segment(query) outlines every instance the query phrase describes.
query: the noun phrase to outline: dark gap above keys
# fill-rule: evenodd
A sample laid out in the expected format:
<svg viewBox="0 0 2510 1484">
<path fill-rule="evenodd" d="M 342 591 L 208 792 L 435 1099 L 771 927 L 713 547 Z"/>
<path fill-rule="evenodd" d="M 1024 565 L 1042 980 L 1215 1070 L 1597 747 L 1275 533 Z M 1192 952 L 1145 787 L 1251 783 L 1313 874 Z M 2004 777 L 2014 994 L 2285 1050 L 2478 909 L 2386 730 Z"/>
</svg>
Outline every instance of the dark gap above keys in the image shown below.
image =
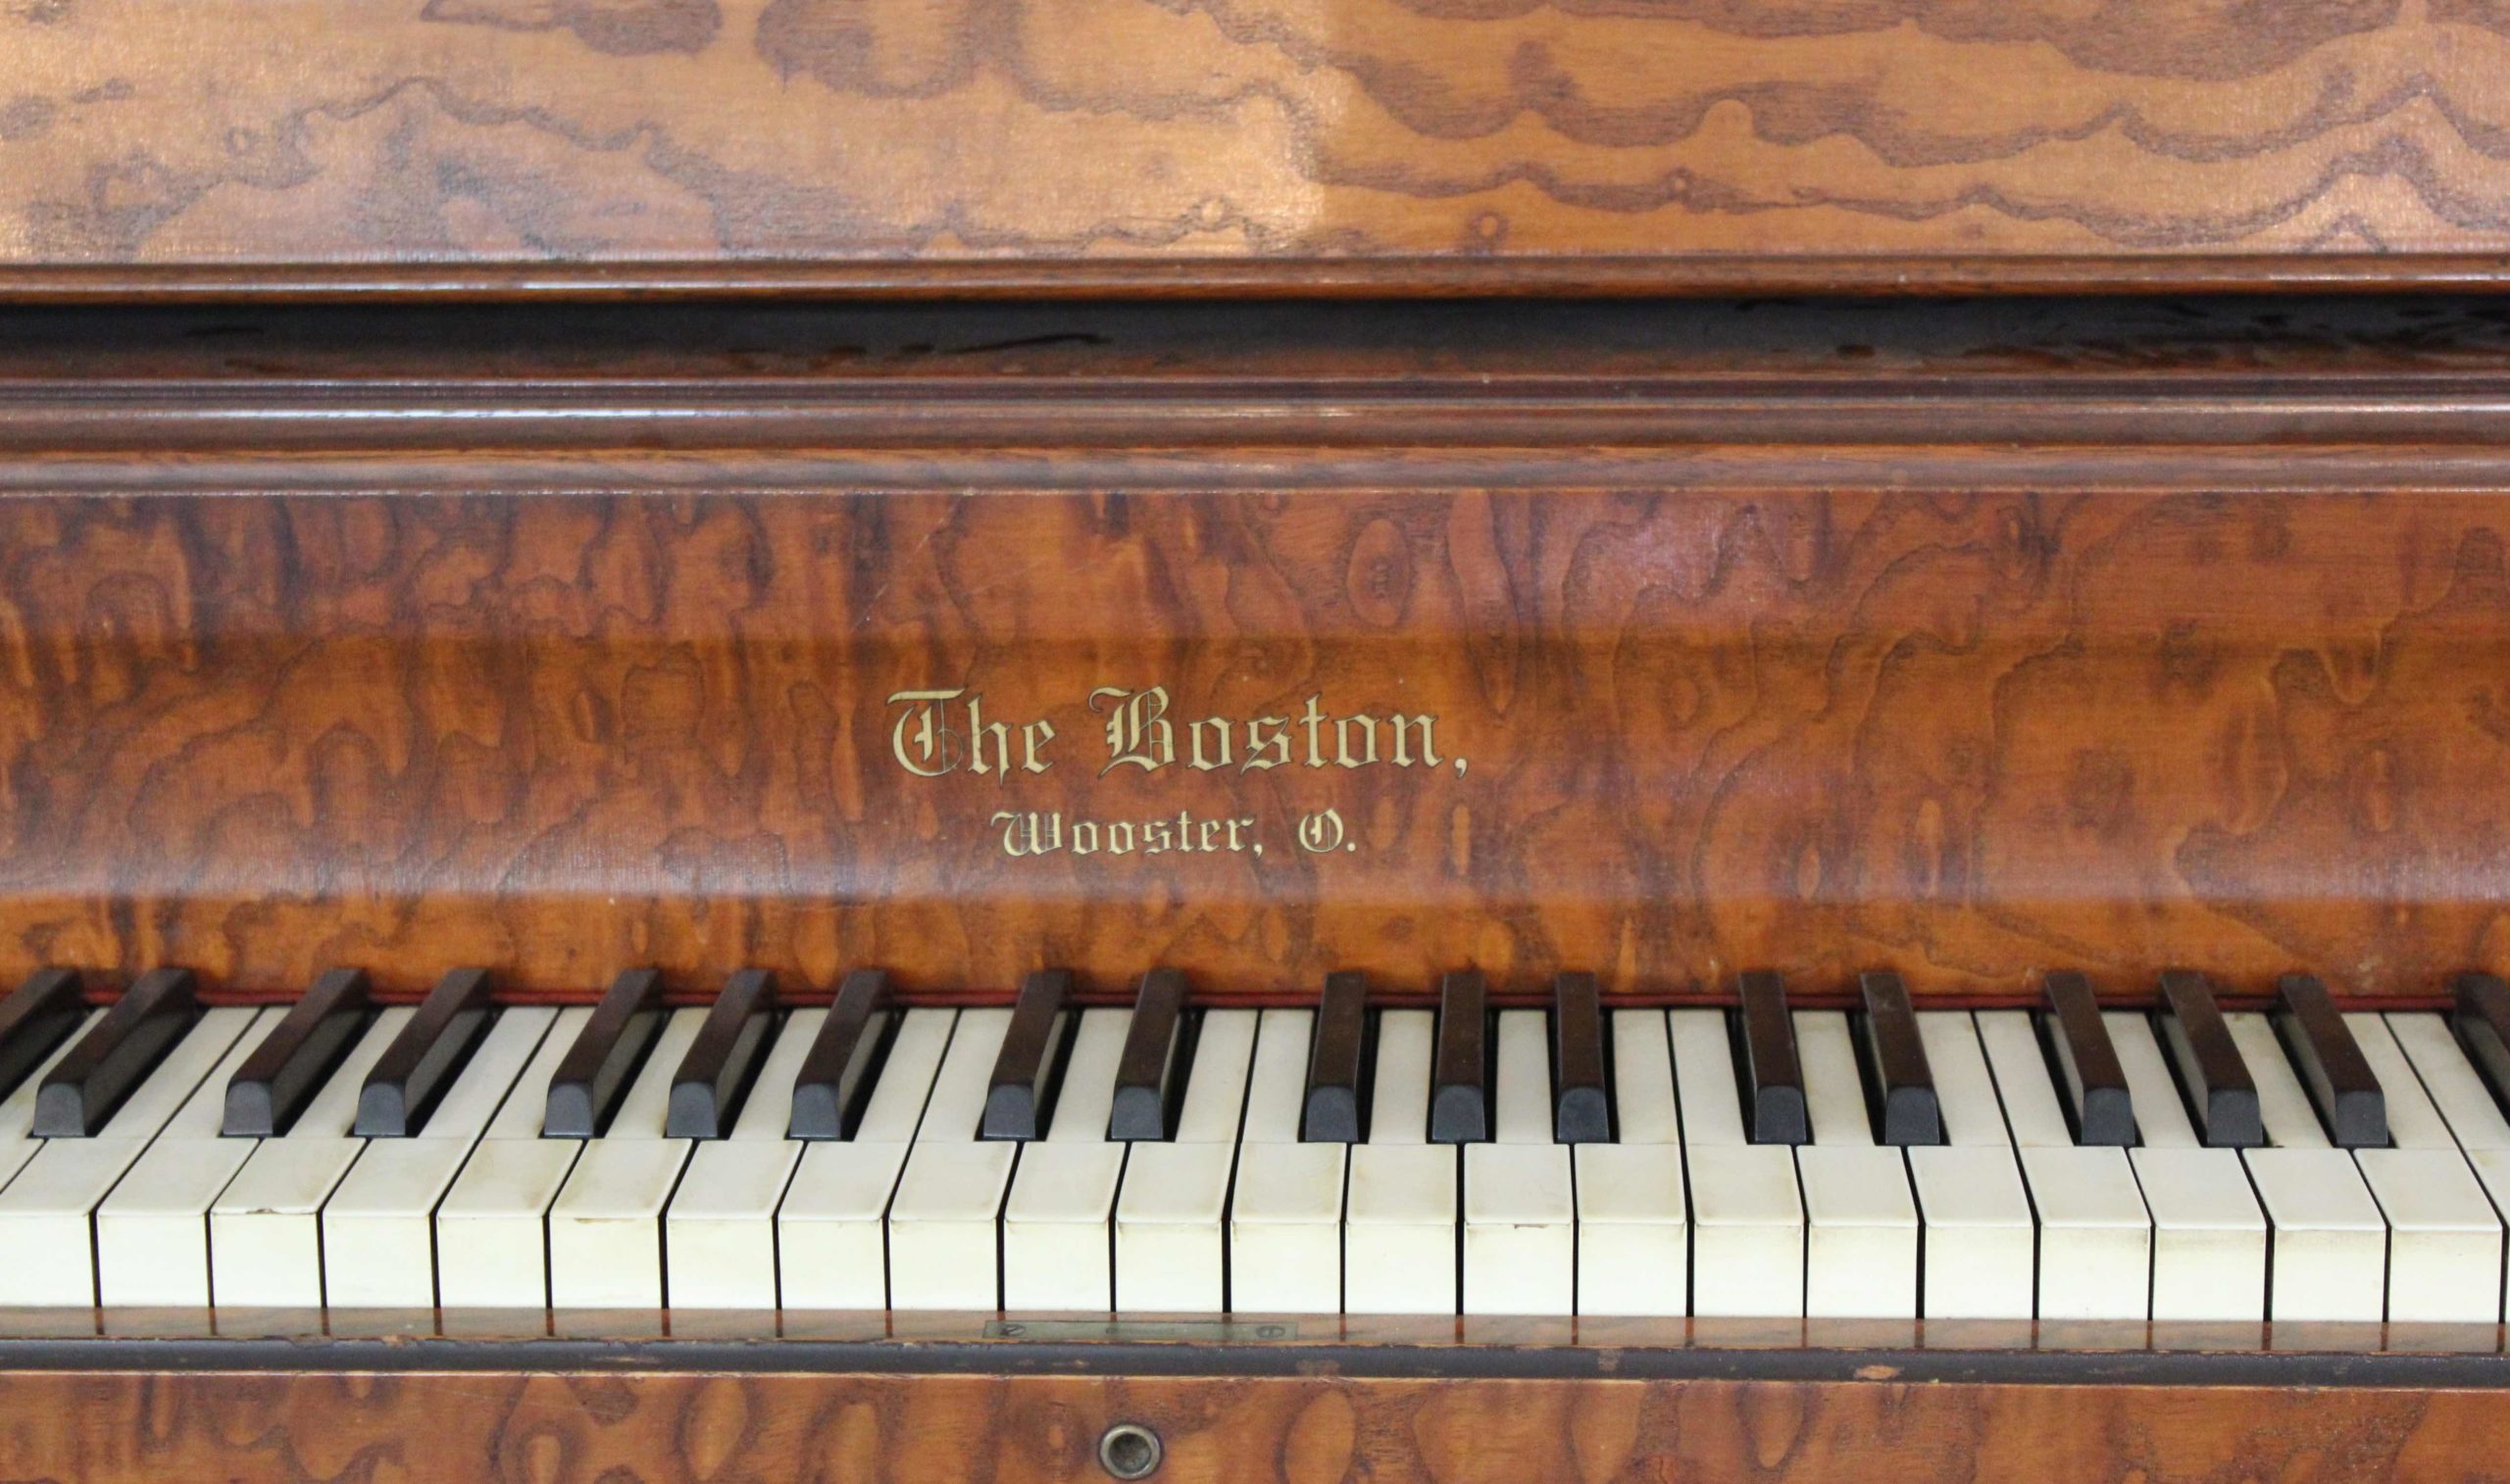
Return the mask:
<svg viewBox="0 0 2510 1484">
<path fill-rule="evenodd" d="M 847 975 L 797 1074 L 787 1135 L 793 1139 L 835 1140 L 853 1138 L 892 1040 L 901 1014 L 891 1009 L 886 974 L 877 969 L 858 969 Z"/>
<path fill-rule="evenodd" d="M 1365 1138 L 1368 1079 L 1374 1064 L 1366 975 L 1344 970 L 1329 975 L 1315 1014 L 1301 1121 L 1301 1141 L 1353 1144 Z"/>
<path fill-rule="evenodd" d="M 1043 1136 L 1059 1082 L 1070 1026 L 1064 1009 L 1072 978 L 1065 970 L 1041 970 L 1028 976 L 1008 1026 L 990 1077 L 979 1136 L 991 1140 L 1033 1141 Z"/>
<path fill-rule="evenodd" d="M 332 969 L 261 1039 L 234 1073 L 225 1091 L 222 1134 L 227 1137 L 272 1137 L 285 1133 L 372 1020 L 367 975 L 357 969 Z"/>
<path fill-rule="evenodd" d="M 544 1138 L 592 1138 L 600 1135 L 660 1033 L 664 1016 L 659 973 L 650 969 L 630 969 L 618 974 L 561 1062 L 547 1091 L 542 1131 Z"/>
<path fill-rule="evenodd" d="M 1611 1064 L 1608 1024 L 1601 1009 L 1598 985 L 1592 973 L 1567 972 L 1555 977 L 1553 1009 L 1549 1020 L 1554 1095 L 1554 1139 L 1561 1144 L 1602 1143 L 1612 1141 L 1612 1102 L 1607 1074 Z"/>
<path fill-rule="evenodd" d="M 1183 1009 L 1186 990 L 1184 975 L 1173 969 L 1157 969 L 1143 975 L 1121 1053 L 1112 1099 L 1107 1136 L 1113 1142 L 1160 1141 L 1172 1138 L 1190 1050 L 1192 1021 Z"/>
<path fill-rule="evenodd" d="M 1809 1112 L 1783 982 L 1776 972 L 1751 970 L 1740 977 L 1739 1035 L 1734 1037 L 1744 1112 L 1750 1122 L 1749 1137 L 1754 1144 L 1801 1145 L 1811 1142 Z"/>
<path fill-rule="evenodd" d="M 2138 1139 L 2130 1090 L 2096 999 L 2086 977 L 2080 973 L 2060 970 L 2042 979 L 2048 1013 L 2033 1017 L 2038 1025 L 2043 1052 L 2050 1062 L 2078 1146 L 2132 1147 Z"/>
<path fill-rule="evenodd" d="M 199 1014 L 194 975 L 187 969 L 156 969 L 143 974 L 44 1076 L 38 1087 L 31 1131 L 38 1138 L 80 1138 L 93 1136 L 193 1025 Z"/>
<path fill-rule="evenodd" d="M 773 974 L 753 968 L 732 974 L 677 1067 L 668 1098 L 665 1137 L 712 1140 L 727 1137 L 762 1060 L 775 1023 L 776 995 Z"/>
<path fill-rule="evenodd" d="M 1484 1142 L 1490 1137 L 1489 1091 L 1491 1043 L 1484 981 L 1479 970 L 1463 970 L 1444 976 L 1436 1023 L 1428 1142 L 1449 1144 Z"/>
<path fill-rule="evenodd" d="M 2332 1143 L 2343 1149 L 2383 1148 L 2389 1142 L 2384 1091 L 2348 1026 L 2344 1024 L 2322 981 L 2308 974 L 2291 974 L 2281 979 L 2278 1005 L 2270 1019 Z"/>
<path fill-rule="evenodd" d="M 2461 975 L 2456 984 L 2457 1000 L 2450 1021 L 2460 1043 L 2497 1103 L 2510 1113 L 2510 984 L 2491 974 L 2470 973 Z"/>
<path fill-rule="evenodd" d="M 1933 1146 L 1943 1143 L 1942 1119 L 1936 1092 L 1908 994 L 1896 973 L 1861 974 L 1860 986 L 1866 1008 L 1856 1019 L 1861 1053 L 1859 1060 L 1867 1078 L 1869 1099 L 1878 1142 L 1892 1147 Z"/>
<path fill-rule="evenodd" d="M 2190 970 L 2168 970 L 2160 978 L 2165 1007 L 2160 1016 L 2162 1041 L 2204 1146 L 2220 1148 L 2257 1148 L 2265 1144 L 2261 1111 L 2254 1083 L 2215 1002 L 2206 976 Z"/>
<path fill-rule="evenodd" d="M 79 974 L 70 969 L 54 967 L 35 970 L 0 1004 L 0 1099 L 12 1094 L 84 1021 L 87 1012 Z"/>
<path fill-rule="evenodd" d="M 483 968 L 462 968 L 444 974 L 371 1069 L 363 1083 L 353 1133 L 363 1138 L 416 1137 L 486 1035 L 496 1013 L 491 997 L 492 979 Z"/>
</svg>

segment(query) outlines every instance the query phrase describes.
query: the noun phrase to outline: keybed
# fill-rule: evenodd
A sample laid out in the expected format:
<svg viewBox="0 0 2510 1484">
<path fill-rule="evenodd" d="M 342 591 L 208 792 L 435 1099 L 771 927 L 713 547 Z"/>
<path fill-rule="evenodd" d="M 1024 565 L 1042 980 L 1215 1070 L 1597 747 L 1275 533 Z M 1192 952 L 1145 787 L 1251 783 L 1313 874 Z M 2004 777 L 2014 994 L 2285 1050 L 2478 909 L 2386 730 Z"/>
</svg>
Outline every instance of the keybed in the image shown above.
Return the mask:
<svg viewBox="0 0 2510 1484">
<path fill-rule="evenodd" d="M 878 978 L 854 977 L 836 1009 L 782 1009 L 763 978 L 742 976 L 711 1007 L 664 1009 L 651 979 L 625 976 L 600 1008 L 499 1007 L 473 979 L 450 979 L 427 1007 L 375 1007 L 342 975 L 297 1011 L 194 1008 L 187 981 L 159 974 L 139 1012 L 66 1008 L 58 974 L 0 1001 L 0 1303 L 39 1306 L 1013 1311 L 1017 1312 L 1699 1315 L 1704 1318 L 2500 1322 L 2510 1131 L 2481 1014 L 2339 1010 L 2315 981 L 2286 984 L 2273 1011 L 2222 1010 L 2202 977 L 2176 974 L 2150 1009 L 2105 1008 L 2080 977 L 2053 984 L 2037 1009 L 1929 1010 L 1884 975 L 1865 983 L 1859 1010 L 1789 1009 L 1782 982 L 1757 975 L 1735 1008 L 1621 1009 L 1583 975 L 1562 976 L 1546 1005 L 1489 1001 L 1479 976 L 1451 976 L 1435 1010 L 1378 1006 L 1348 977 L 1316 1009 L 1204 1009 L 1179 976 L 1153 970 L 1130 1006 L 1073 1006 L 1061 975 L 1039 975 L 1018 1009 L 892 1009 Z"/>
</svg>

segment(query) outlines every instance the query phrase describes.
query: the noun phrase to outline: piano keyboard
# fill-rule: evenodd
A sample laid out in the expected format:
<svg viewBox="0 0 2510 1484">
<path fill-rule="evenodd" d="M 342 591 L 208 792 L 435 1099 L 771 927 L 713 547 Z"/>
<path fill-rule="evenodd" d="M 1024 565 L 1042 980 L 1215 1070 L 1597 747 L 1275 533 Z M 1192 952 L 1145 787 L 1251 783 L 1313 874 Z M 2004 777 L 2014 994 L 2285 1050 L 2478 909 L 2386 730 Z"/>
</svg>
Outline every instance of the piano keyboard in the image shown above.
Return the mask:
<svg viewBox="0 0 2510 1484">
<path fill-rule="evenodd" d="M 1315 1009 L 1192 1009 L 1177 975 L 1149 974 L 1132 1008 L 1073 1008 L 1064 974 L 1032 975 L 1011 1009 L 895 1009 L 877 971 L 849 975 L 829 1008 L 779 1009 L 766 975 L 737 975 L 711 1009 L 667 1009 L 651 972 L 627 973 L 591 1008 L 497 1008 L 477 972 L 450 974 L 419 1007 L 376 1007 L 358 974 L 333 974 L 290 1009 L 200 1008 L 187 973 L 158 970 L 108 1010 L 85 1009 L 61 974 L 37 975 L 0 1007 L 0 1305 L 1428 1313 L 2494 1323 L 2503 1318 L 2503 1205 L 2510 1197 L 2510 989 L 2471 976 L 2455 1014 L 2340 1012 L 2315 979 L 2286 978 L 2271 1012 L 2222 1012 L 2201 976 L 2172 974 L 2154 1011 L 2102 1010 L 2079 975 L 2052 975 L 2039 1010 L 1919 1011 L 1893 975 L 1867 975 L 1856 1010 L 1791 1010 L 1774 976 L 1745 975 L 1735 1009 L 1610 1009 L 1589 975 L 1562 975 L 1551 1008 L 1488 1010 L 1479 974 L 1449 975 L 1435 1009 L 1371 1008 L 1359 977 L 1333 975 Z"/>
</svg>

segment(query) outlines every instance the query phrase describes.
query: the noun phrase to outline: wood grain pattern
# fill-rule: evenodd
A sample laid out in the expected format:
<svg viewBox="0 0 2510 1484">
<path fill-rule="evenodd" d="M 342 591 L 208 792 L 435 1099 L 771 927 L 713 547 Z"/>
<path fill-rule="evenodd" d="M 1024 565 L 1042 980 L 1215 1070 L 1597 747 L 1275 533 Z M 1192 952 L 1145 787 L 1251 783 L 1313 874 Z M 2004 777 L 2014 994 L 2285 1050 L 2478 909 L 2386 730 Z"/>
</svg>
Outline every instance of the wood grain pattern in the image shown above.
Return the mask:
<svg viewBox="0 0 2510 1484">
<path fill-rule="evenodd" d="M 1105 1426 L 1124 1419 L 1153 1427 L 1167 1446 L 1159 1480 L 1632 1480 L 1677 1477 L 1788 1481 L 2034 1478 L 2052 1481 L 2479 1477 L 2498 1465 L 2491 1447 L 2510 1406 L 2501 1392 L 1936 1385 L 1848 1383 L 1104 1378 L 872 1375 L 12 1373 L 0 1377 L 0 1437 L 15 1474 L 100 1479 L 605 1481 L 761 1478 L 860 1481 L 1104 1479 L 1093 1453 Z"/>
<path fill-rule="evenodd" d="M 1362 967 L 1409 984 L 1467 961 L 1504 978 L 1594 967 L 1619 989 L 1720 986 L 1739 967 L 1780 966 L 1814 988 L 1869 966 L 1903 969 L 1915 992 L 2023 988 L 2033 970 L 2077 965 L 2123 990 L 2179 962 L 2246 981 L 2301 966 L 2361 992 L 2429 992 L 2446 972 L 2505 962 L 2500 649 L 2510 618 L 2501 503 L 2486 495 L 2012 495 L 1828 490 L 1493 493 L 498 498 L 27 499 L 1 505 L 0 976 L 52 961 L 125 973 L 160 961 L 292 994 L 334 962 L 415 988 L 451 964 L 494 965 L 511 986 L 580 990 L 634 963 L 707 984 L 747 964 L 820 983 L 868 963 L 926 986 L 1005 988 L 1027 967 L 1065 964 L 1111 984 L 1160 963 L 1225 987 L 1311 989 L 1329 967 Z M 1337 767 L 1331 725 L 1285 769 L 1107 768 L 1091 688 L 1167 686 L 1179 729 L 1200 717 L 1435 715 L 1443 767 Z M 967 685 L 1001 718 L 1050 717 L 1061 733 L 1045 772 L 912 777 L 893 759 L 894 692 Z M 1242 819 L 1269 850 L 1005 857 L 993 814 L 1009 809 L 1103 819 Z M 1350 849 L 1311 856 L 1290 838 L 1297 815 L 1329 807 L 1348 824 Z"/>
<path fill-rule="evenodd" d="M 2047 0 L 1528 5 L 1520 0 L 1343 0 L 1323 9 L 1269 0 L 1046 0 L 985 5 L 894 0 L 378 0 L 347 8 L 307 0 L 25 0 L 0 11 L 0 285 L 17 294 L 357 291 L 381 286 L 481 294 L 721 288 L 993 291 L 1044 284 L 1105 292 L 1703 288 L 2490 280 L 2510 248 L 2510 25 L 2486 0 L 2241 8 L 2193 0 L 2090 9 Z"/>
</svg>

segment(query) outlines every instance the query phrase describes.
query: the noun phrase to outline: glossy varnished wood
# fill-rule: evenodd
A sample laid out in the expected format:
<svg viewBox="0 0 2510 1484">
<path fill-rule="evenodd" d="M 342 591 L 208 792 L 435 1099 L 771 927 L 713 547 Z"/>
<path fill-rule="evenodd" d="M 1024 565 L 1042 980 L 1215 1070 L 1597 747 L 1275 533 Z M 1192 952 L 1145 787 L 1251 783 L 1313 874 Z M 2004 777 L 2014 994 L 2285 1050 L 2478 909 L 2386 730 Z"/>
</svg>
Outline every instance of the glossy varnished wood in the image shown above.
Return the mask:
<svg viewBox="0 0 2510 1484">
<path fill-rule="evenodd" d="M 200 316 L 77 327 L 41 316 L 0 350 L 1 480 L 27 497 L 0 505 L 0 762 L 22 787 L 0 814 L 0 983 L 62 963 L 121 983 L 163 963 L 197 967 L 210 987 L 288 995 L 341 961 L 404 997 L 468 963 L 520 993 L 583 994 L 623 969 L 652 965 L 683 995 L 754 966 L 815 995 L 854 966 L 886 966 L 909 995 L 1005 990 L 1051 962 L 1106 994 L 1161 965 L 1194 975 L 1197 997 L 1314 991 L 1336 968 L 1415 989 L 1467 965 L 1513 992 L 1586 969 L 1610 992 L 1729 990 L 1738 969 L 1778 968 L 1809 999 L 1892 968 L 1916 995 L 2027 993 L 2053 966 L 2134 987 L 2181 964 L 2254 995 L 2285 971 L 2318 972 L 2338 996 L 2438 993 L 2458 970 L 2503 965 L 2499 788 L 2510 732 L 2488 706 L 2510 615 L 2501 316 L 2485 306 L 2233 308 L 2032 307 L 1831 315 L 1706 306 L 1606 317 L 1370 310 L 1320 319 L 1211 309 L 1179 318 L 1029 307 L 1005 319 L 897 314 L 426 322 Z M 1438 767 L 1108 769 L 1092 689 L 1159 686 L 1179 734 L 1204 717 L 1436 716 Z M 990 719 L 1048 718 L 1060 734 L 1047 771 L 912 777 L 893 757 L 898 692 L 938 685 L 981 693 Z M 1248 823 L 1252 851 L 1009 858 L 998 812 L 1137 821 L 1179 813 Z M 1331 809 L 1347 849 L 1303 850 L 1297 821 Z"/>
<path fill-rule="evenodd" d="M 1100 1480 L 1096 1441 L 1117 1420 L 1152 1427 L 1167 1449 L 1160 1480 L 1632 1480 L 1672 1476 L 1810 1481 L 2020 1477 L 2057 1481 L 2161 1478 L 2445 1478 L 2487 1467 L 2510 1403 L 2501 1392 L 2218 1388 L 2190 1393 L 2128 1386 L 2004 1386 L 1850 1382 L 1441 1380 L 902 1375 L 38 1373 L 0 1374 L 13 1467 L 85 1478 L 663 1480 L 688 1478 Z"/>
<path fill-rule="evenodd" d="M 995 291 L 1035 284 L 1136 294 L 1234 285 L 1275 291 L 1755 287 L 2485 280 L 2510 246 L 2510 173 L 2497 142 L 2510 118 L 2510 28 L 2486 6 L 2224 8 L 2185 0 L 2092 10 L 2037 0 L 1982 8 L 1886 2 L 1657 8 L 1234 0 L 1185 11 L 1130 0 L 979 7 L 880 0 L 664 0 L 635 6 L 408 0 L 342 13 L 310 0 L 191 0 L 176 25 L 140 0 L 87 0 L 0 10 L 0 286 L 19 293 L 758 290 Z"/>
</svg>

